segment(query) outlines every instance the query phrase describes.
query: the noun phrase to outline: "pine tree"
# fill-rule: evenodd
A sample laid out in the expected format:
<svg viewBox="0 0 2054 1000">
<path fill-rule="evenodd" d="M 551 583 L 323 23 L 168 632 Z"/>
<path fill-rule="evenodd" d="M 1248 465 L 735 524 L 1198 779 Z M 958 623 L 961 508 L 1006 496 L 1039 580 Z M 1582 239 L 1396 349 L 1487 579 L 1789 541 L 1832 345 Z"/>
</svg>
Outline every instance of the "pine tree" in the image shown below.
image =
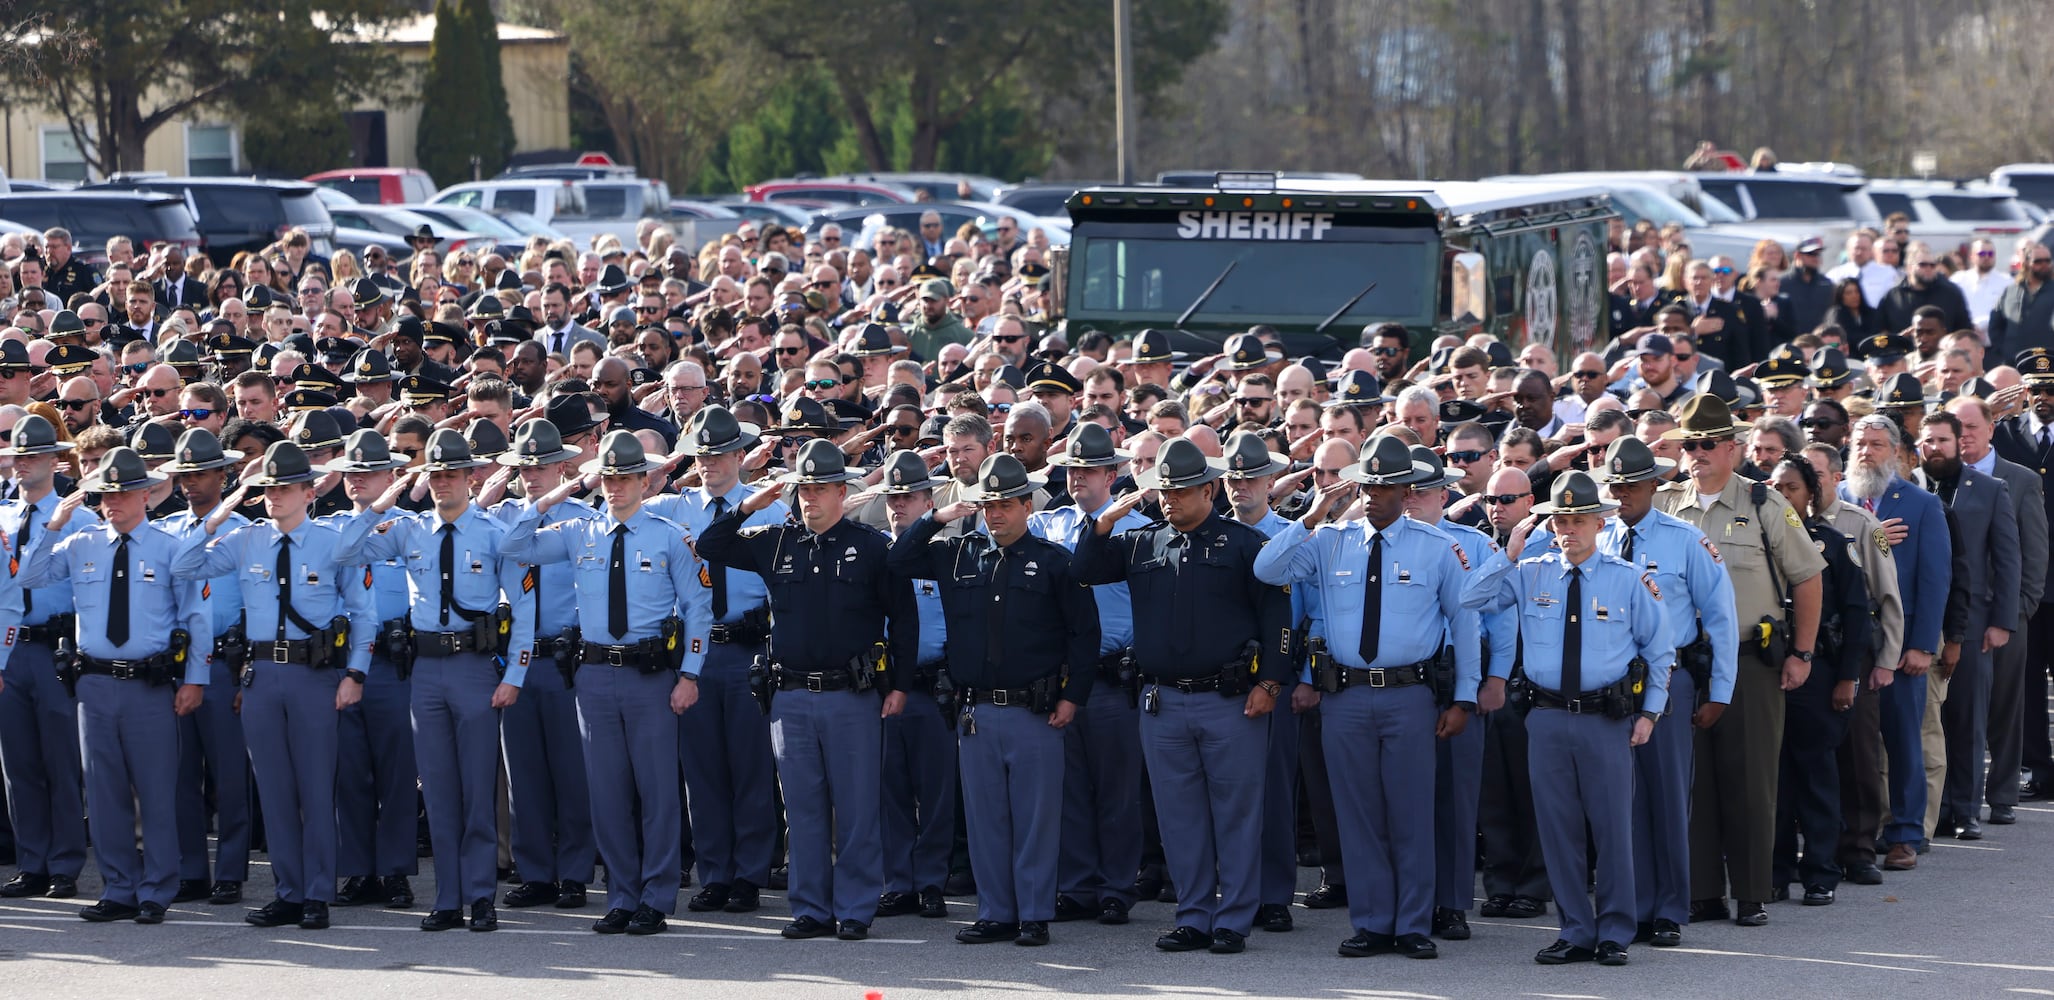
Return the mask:
<svg viewBox="0 0 2054 1000">
<path fill-rule="evenodd" d="M 475 125 L 476 145 L 473 152 L 481 158 L 481 168 L 487 177 L 504 169 L 515 147 L 515 138 L 504 81 L 497 25 L 488 0 L 458 0 L 467 19 L 475 44 L 478 88 Z"/>
<path fill-rule="evenodd" d="M 427 69 L 421 91 L 425 97 L 416 140 L 417 161 L 441 186 L 471 180 L 470 156 L 483 154 L 477 148 L 475 124 L 480 118 L 480 90 L 477 84 L 481 54 L 460 14 L 450 6 L 449 0 L 436 0 L 436 26 L 432 38 Z"/>
</svg>

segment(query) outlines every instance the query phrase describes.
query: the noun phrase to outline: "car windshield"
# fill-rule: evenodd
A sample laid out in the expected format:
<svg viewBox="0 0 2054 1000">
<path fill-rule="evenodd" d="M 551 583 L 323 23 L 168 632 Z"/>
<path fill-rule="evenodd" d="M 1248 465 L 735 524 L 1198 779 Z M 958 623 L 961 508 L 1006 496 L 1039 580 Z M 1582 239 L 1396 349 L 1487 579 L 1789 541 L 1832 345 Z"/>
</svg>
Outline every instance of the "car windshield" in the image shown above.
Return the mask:
<svg viewBox="0 0 2054 1000">
<path fill-rule="evenodd" d="M 2015 190 L 2021 199 L 2043 207 L 2054 205 L 2054 174 L 2013 174 L 2005 177 L 2005 184 Z"/>
<path fill-rule="evenodd" d="M 2026 222 L 2028 217 L 2015 198 L 1979 196 L 1964 194 L 1934 194 L 1927 200 L 1946 220 L 1976 222 Z"/>
<path fill-rule="evenodd" d="M 1663 193 L 1647 188 L 1621 186 L 1612 191 L 1613 202 L 1630 223 L 1645 219 L 1659 225 L 1673 221 L 1691 229 L 1702 228 L 1708 225 L 1708 220 L 1681 202 Z"/>
<path fill-rule="evenodd" d="M 1259 322 L 1310 324 L 1319 322 L 1373 280 L 1378 284 L 1336 323 L 1357 328 L 1372 319 L 1423 319 L 1431 313 L 1435 262 L 1430 230 L 1362 229 L 1342 235 L 1338 229 L 1322 241 L 1252 241 L 1181 239 L 1169 228 L 1083 222 L 1076 226 L 1072 309 L 1076 314 L 1107 318 L 1175 321 L 1233 263 L 1233 268 L 1198 308 L 1193 320 L 1211 324 L 1246 325 Z M 1121 230 L 1170 229 L 1160 236 L 1122 233 Z"/>
<path fill-rule="evenodd" d="M 525 235 L 499 218 L 483 211 L 455 206 L 438 206 L 435 214 L 447 224 L 466 231 L 480 233 L 500 239 L 522 239 Z"/>
</svg>

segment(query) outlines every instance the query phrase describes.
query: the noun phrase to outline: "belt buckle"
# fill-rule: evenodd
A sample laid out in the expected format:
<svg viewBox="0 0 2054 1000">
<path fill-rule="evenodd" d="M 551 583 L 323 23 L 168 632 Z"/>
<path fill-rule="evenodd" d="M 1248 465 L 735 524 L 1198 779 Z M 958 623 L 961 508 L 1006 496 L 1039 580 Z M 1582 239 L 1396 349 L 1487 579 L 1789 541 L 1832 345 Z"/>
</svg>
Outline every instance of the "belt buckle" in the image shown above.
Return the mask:
<svg viewBox="0 0 2054 1000">
<path fill-rule="evenodd" d="M 1386 686 L 1386 671 L 1381 668 L 1372 668 L 1365 671 L 1369 686 L 1373 688 L 1382 688 Z"/>
<path fill-rule="evenodd" d="M 274 661 L 283 664 L 291 662 L 291 652 L 289 642 L 283 641 L 273 642 L 272 652 Z"/>
<path fill-rule="evenodd" d="M 814 693 L 824 693 L 826 689 L 826 679 L 824 674 L 810 673 L 803 677 L 805 690 Z"/>
<path fill-rule="evenodd" d="M 996 689 L 988 692 L 988 696 L 989 703 L 997 707 L 1010 707 L 1010 699 L 1008 691 L 1001 689 Z"/>
<path fill-rule="evenodd" d="M 616 647 L 607 647 L 606 651 L 606 664 L 618 667 L 626 666 L 626 654 L 623 649 Z"/>
<path fill-rule="evenodd" d="M 1564 708 L 1572 714 L 1577 715 L 1585 714 L 1581 698 L 1566 698 Z"/>
<path fill-rule="evenodd" d="M 135 665 L 132 661 L 116 660 L 109 662 L 109 674 L 118 680 L 125 680 L 136 679 L 137 673 Z"/>
<path fill-rule="evenodd" d="M 709 637 L 712 642 L 721 643 L 726 643 L 730 641 L 730 635 L 729 626 L 724 624 L 716 623 L 709 629 Z"/>
</svg>

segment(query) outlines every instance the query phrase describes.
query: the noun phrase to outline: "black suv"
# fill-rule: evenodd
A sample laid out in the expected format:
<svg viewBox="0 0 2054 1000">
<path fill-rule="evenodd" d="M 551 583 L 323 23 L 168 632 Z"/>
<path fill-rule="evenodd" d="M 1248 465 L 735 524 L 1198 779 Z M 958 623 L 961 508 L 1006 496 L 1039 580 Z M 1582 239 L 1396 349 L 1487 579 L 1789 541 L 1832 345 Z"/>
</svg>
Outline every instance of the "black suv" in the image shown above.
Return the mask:
<svg viewBox="0 0 2054 1000">
<path fill-rule="evenodd" d="M 139 255 L 158 243 L 178 243 L 188 251 L 199 251 L 202 241 L 192 216 L 179 196 L 166 194 L 115 191 L 69 190 L 19 192 L 0 196 L 0 217 L 40 231 L 59 226 L 70 231 L 77 256 L 95 265 L 104 263 L 106 242 L 114 236 L 127 236 L 134 242 Z"/>
<path fill-rule="evenodd" d="M 333 253 L 334 224 L 313 183 L 294 181 L 276 181 L 236 178 L 167 177 L 144 175 L 118 175 L 92 188 L 140 191 L 173 195 L 182 199 L 195 220 L 206 251 L 216 262 L 224 264 L 237 252 L 263 250 L 295 225 L 305 230 L 312 239 L 312 253 L 325 257 Z"/>
</svg>

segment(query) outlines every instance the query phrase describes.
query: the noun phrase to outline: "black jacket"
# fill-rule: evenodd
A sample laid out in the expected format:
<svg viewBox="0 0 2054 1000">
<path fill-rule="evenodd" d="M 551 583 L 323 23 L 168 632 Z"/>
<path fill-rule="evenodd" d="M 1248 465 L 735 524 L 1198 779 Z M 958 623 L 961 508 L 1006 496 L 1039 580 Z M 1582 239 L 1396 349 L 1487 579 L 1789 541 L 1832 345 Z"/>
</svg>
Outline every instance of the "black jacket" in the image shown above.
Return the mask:
<svg viewBox="0 0 2054 1000">
<path fill-rule="evenodd" d="M 1936 277 L 1934 281 L 1923 289 L 1913 286 L 1908 278 L 1887 292 L 1878 308 L 1882 329 L 1889 331 L 1903 330 L 1912 326 L 1915 310 L 1928 305 L 1939 307 L 1946 315 L 1946 330 L 1950 332 L 1974 328 L 1964 294 L 1952 281 Z"/>
<path fill-rule="evenodd" d="M 1828 309 L 1832 306 L 1835 283 L 1816 270 L 1793 268 L 1782 276 L 1781 285 L 1782 294 L 1791 300 L 1787 325 L 1797 333 L 1811 332 L 1824 321 Z"/>
<path fill-rule="evenodd" d="M 2045 284 L 2032 292 L 2024 282 L 2016 282 L 2006 289 L 1998 304 L 1991 310 L 1987 328 L 1991 349 L 1988 355 L 1994 364 L 2010 364 L 2020 351 L 2033 347 L 2047 347 L 2054 350 L 2054 284 Z"/>
</svg>

